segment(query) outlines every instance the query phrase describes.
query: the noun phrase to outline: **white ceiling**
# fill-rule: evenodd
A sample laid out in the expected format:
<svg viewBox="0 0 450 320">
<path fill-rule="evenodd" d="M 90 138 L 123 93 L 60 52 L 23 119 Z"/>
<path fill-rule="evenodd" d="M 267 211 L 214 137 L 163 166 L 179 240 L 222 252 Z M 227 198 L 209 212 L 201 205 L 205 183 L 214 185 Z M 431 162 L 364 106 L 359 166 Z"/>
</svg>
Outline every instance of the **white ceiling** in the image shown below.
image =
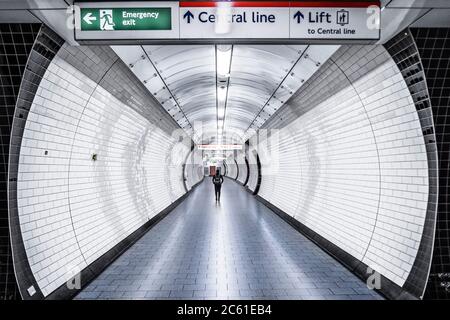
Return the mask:
<svg viewBox="0 0 450 320">
<path fill-rule="evenodd" d="M 233 143 L 243 143 L 288 100 L 315 71 L 337 50 L 338 46 L 276 45 L 237 45 L 231 46 L 230 70 L 227 85 L 228 89 L 224 105 L 225 111 L 223 134 L 218 131 L 219 114 L 218 109 L 219 103 L 217 91 L 218 85 L 216 45 L 187 45 L 137 46 L 112 46 L 112 48 L 180 126 L 198 143 L 208 143 L 217 141 L 218 137 L 222 137 L 222 142 Z"/>
</svg>

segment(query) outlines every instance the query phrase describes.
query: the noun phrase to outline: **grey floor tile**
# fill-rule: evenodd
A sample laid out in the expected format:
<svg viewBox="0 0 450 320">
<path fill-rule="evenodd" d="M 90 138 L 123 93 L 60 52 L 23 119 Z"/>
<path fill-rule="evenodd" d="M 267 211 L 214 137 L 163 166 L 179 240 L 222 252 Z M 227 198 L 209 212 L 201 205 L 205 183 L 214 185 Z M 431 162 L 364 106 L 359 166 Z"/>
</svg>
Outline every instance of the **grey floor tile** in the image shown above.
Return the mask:
<svg viewBox="0 0 450 320">
<path fill-rule="evenodd" d="M 77 295 L 77 299 L 96 299 L 100 296 L 100 292 L 98 292 L 84 291 Z"/>
<path fill-rule="evenodd" d="M 221 204 L 215 203 L 213 196 L 213 189 L 208 178 L 189 197 L 149 231 L 115 261 L 87 287 L 78 294 L 77 299 L 238 299 L 242 300 L 257 299 L 359 299 L 383 299 L 375 292 L 368 289 L 359 279 L 310 241 L 303 236 L 234 182 L 226 178 L 223 186 Z"/>
<path fill-rule="evenodd" d="M 150 291 L 145 291 L 145 295 L 143 295 L 147 298 L 167 298 L 169 297 L 171 292 L 170 291 L 158 290 L 148 290 Z"/>
<path fill-rule="evenodd" d="M 192 290 L 173 290 L 175 291 L 170 291 L 170 293 L 169 297 L 184 298 L 186 298 L 193 297 L 194 293 L 194 291 Z"/>
</svg>

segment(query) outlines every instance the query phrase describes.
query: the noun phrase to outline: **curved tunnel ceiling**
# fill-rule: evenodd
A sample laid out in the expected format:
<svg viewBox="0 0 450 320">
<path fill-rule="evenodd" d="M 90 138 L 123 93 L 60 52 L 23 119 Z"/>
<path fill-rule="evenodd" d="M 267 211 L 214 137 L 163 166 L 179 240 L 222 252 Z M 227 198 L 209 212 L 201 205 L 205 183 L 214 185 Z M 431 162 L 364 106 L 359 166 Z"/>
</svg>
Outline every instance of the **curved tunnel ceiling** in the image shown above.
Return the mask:
<svg viewBox="0 0 450 320">
<path fill-rule="evenodd" d="M 113 49 L 177 123 L 197 143 L 225 142 L 230 143 L 243 143 L 255 133 L 302 85 L 340 46 L 298 45 L 231 45 L 227 46 L 213 45 L 145 45 L 143 46 L 112 46 Z M 229 72 L 224 76 L 218 72 L 223 47 L 230 51 L 227 58 Z M 219 89 L 224 91 L 224 97 L 220 97 Z"/>
</svg>

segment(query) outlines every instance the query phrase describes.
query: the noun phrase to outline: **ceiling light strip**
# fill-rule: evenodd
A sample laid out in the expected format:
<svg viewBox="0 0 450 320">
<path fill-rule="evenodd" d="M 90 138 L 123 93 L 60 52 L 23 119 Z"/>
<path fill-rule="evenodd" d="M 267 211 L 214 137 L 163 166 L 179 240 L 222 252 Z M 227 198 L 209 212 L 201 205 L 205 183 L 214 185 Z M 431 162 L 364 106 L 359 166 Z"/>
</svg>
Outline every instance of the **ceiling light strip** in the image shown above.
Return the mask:
<svg viewBox="0 0 450 320">
<path fill-rule="evenodd" d="M 228 98 L 229 89 L 231 72 L 231 68 L 233 57 L 233 51 L 234 47 L 232 44 L 230 51 L 231 49 L 230 55 L 229 66 L 227 82 L 225 98 L 225 100 L 223 110 L 222 130 L 222 136 L 225 129 L 225 126 L 226 114 Z"/>
<path fill-rule="evenodd" d="M 222 140 L 225 122 L 227 104 L 230 79 L 230 76 L 233 52 L 233 45 L 231 45 L 229 49 L 224 52 L 230 51 L 229 56 L 218 48 L 218 45 L 215 45 L 216 79 L 216 109 L 217 131 L 217 141 Z M 223 90 L 219 83 L 219 79 L 226 79 L 226 85 Z M 225 61 L 227 70 L 223 70 L 219 76 L 219 69 L 223 69 L 224 58 L 228 60 Z M 223 58 L 219 58 L 219 51 L 221 51 L 220 55 Z M 218 60 L 223 59 L 220 61 Z M 221 112 L 218 111 L 221 110 Z"/>
</svg>

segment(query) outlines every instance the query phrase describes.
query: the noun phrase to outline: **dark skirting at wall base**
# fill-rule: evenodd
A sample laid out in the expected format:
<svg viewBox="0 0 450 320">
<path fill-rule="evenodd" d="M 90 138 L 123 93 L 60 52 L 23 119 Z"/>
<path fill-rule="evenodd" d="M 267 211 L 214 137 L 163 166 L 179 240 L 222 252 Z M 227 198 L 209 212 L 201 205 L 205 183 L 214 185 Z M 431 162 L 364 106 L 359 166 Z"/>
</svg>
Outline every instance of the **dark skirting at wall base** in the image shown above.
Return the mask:
<svg viewBox="0 0 450 320">
<path fill-rule="evenodd" d="M 317 245 L 328 254 L 334 258 L 363 281 L 366 282 L 373 273 L 374 272 L 369 273 L 370 267 L 351 255 L 300 222 L 272 204 L 258 195 L 256 195 L 256 199 L 270 209 L 306 237 Z M 388 299 L 395 300 L 416 300 L 419 298 L 414 296 L 385 277 L 380 274 L 380 289 L 374 289 L 379 293 Z M 251 193 L 251 190 L 247 189 L 246 190 Z"/>
<path fill-rule="evenodd" d="M 135 243 L 154 226 L 177 207 L 203 180 L 203 179 L 196 184 L 186 193 L 162 211 L 136 230 L 131 234 L 116 245 L 87 267 L 76 276 L 80 278 L 81 288 L 77 289 L 69 289 L 68 284 L 63 284 L 44 299 L 51 300 L 66 300 L 74 298 L 78 293 L 92 281 L 113 262 L 129 248 Z"/>
<path fill-rule="evenodd" d="M 244 186 L 245 190 L 246 191 L 251 194 L 253 195 L 254 191 L 251 190 L 248 186 Z"/>
</svg>

